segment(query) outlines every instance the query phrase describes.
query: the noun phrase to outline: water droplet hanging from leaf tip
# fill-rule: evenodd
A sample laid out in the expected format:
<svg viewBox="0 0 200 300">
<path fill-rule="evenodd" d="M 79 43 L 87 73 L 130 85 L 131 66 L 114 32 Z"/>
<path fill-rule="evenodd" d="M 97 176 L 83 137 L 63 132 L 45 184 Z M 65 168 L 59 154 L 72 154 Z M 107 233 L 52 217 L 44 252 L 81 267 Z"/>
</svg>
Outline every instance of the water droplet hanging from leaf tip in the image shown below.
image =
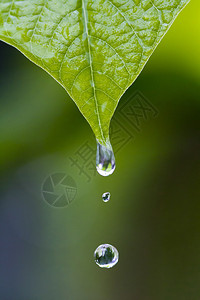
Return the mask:
<svg viewBox="0 0 200 300">
<path fill-rule="evenodd" d="M 112 174 L 114 172 L 115 168 L 115 159 L 113 151 L 111 146 L 108 148 L 104 146 L 97 142 L 97 146 L 96 163 L 96 167 L 99 174 L 103 176 L 108 176 Z"/>
</svg>

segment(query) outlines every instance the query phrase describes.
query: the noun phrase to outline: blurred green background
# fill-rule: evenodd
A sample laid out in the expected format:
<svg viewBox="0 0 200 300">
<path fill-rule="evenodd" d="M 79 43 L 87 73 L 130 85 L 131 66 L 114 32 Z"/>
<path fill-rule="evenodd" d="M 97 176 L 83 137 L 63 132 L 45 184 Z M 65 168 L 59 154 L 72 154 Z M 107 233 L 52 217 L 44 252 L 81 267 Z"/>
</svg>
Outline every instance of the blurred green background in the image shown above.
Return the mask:
<svg viewBox="0 0 200 300">
<path fill-rule="evenodd" d="M 87 141 L 95 150 L 95 138 L 89 126 L 73 102 L 59 84 L 46 73 L 29 61 L 17 50 L 1 42 L 0 47 L 1 62 L 0 87 L 0 174 L 1 178 L 0 197 L 0 299 L 7 300 L 94 300 L 111 299 L 164 300 L 200 300 L 200 294 L 200 118 L 200 20 L 199 16 L 200 4 L 198 0 L 193 0 L 182 12 L 160 44 L 137 80 L 122 97 L 120 104 L 122 106 L 139 90 L 158 112 L 154 118 L 151 114 L 146 120 L 141 118 L 140 131 L 134 131 L 132 126 L 132 138 L 116 154 L 116 171 L 108 179 L 95 174 L 89 179 L 70 163 L 70 157 L 74 157 L 78 149 Z M 76 198 L 66 207 L 56 208 L 45 201 L 42 195 L 43 183 L 50 174 L 65 173 L 73 178 L 77 186 Z M 102 243 L 112 243 L 120 253 L 119 263 L 111 270 L 101 269 L 95 264 L 93 257 L 94 249 Z M 110 191 L 111 199 L 106 205 L 100 197 L 104 191 Z"/>
</svg>

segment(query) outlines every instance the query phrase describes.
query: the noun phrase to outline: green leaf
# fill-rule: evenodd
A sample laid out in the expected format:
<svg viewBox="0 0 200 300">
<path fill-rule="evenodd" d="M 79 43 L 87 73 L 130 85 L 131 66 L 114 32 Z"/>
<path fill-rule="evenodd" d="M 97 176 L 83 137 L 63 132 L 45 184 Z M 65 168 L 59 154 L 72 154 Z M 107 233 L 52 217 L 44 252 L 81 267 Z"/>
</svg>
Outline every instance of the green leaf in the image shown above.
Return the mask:
<svg viewBox="0 0 200 300">
<path fill-rule="evenodd" d="M 98 141 L 105 146 L 109 146 L 109 123 L 119 100 L 128 87 L 134 82 L 152 53 L 182 8 L 187 4 L 190 0 L 48 0 L 0 0 L 0 39 L 12 45 L 18 49 L 33 62 L 43 68 L 63 86 L 74 101 L 92 128 Z"/>
</svg>

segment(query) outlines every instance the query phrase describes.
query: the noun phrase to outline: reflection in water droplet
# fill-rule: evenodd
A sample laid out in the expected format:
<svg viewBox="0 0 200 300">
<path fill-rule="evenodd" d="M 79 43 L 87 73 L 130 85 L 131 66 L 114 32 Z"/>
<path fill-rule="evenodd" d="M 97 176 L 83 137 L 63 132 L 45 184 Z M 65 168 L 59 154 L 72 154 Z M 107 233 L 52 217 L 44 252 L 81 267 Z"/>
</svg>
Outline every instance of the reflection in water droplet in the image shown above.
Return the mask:
<svg viewBox="0 0 200 300">
<path fill-rule="evenodd" d="M 102 268 L 111 268 L 117 263 L 119 258 L 119 254 L 116 248 L 113 246 L 109 244 L 102 244 L 95 250 L 94 255 L 95 261 L 98 266 Z"/>
<path fill-rule="evenodd" d="M 96 167 L 99 174 L 103 176 L 107 176 L 112 174 L 114 172 L 115 168 L 115 159 L 114 154 L 112 150 L 112 148 L 110 145 L 110 149 L 109 149 L 102 145 L 98 143 L 97 144 L 97 148 L 96 163 Z"/>
<path fill-rule="evenodd" d="M 110 193 L 109 192 L 105 192 L 104 194 L 103 192 L 102 198 L 104 202 L 108 202 L 110 199 Z"/>
</svg>

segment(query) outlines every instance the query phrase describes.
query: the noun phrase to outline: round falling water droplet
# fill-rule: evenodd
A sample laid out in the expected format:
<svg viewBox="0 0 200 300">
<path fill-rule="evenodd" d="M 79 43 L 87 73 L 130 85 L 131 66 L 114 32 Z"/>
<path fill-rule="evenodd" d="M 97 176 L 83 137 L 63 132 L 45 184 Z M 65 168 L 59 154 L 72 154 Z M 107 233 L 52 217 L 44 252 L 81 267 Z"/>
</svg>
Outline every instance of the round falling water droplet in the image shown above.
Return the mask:
<svg viewBox="0 0 200 300">
<path fill-rule="evenodd" d="M 102 145 L 97 142 L 97 148 L 96 163 L 96 167 L 99 174 L 103 176 L 107 176 L 112 174 L 114 172 L 115 168 L 115 159 L 111 144 L 109 148 L 108 148 Z"/>
<path fill-rule="evenodd" d="M 109 244 L 102 244 L 95 250 L 94 255 L 95 261 L 98 266 L 102 268 L 111 268 L 115 265 L 116 265 L 119 259 L 119 254 L 116 248 L 113 246 Z"/>
<path fill-rule="evenodd" d="M 109 192 L 105 192 L 104 194 L 103 192 L 102 198 L 104 202 L 108 202 L 110 199 L 110 193 Z"/>
</svg>

